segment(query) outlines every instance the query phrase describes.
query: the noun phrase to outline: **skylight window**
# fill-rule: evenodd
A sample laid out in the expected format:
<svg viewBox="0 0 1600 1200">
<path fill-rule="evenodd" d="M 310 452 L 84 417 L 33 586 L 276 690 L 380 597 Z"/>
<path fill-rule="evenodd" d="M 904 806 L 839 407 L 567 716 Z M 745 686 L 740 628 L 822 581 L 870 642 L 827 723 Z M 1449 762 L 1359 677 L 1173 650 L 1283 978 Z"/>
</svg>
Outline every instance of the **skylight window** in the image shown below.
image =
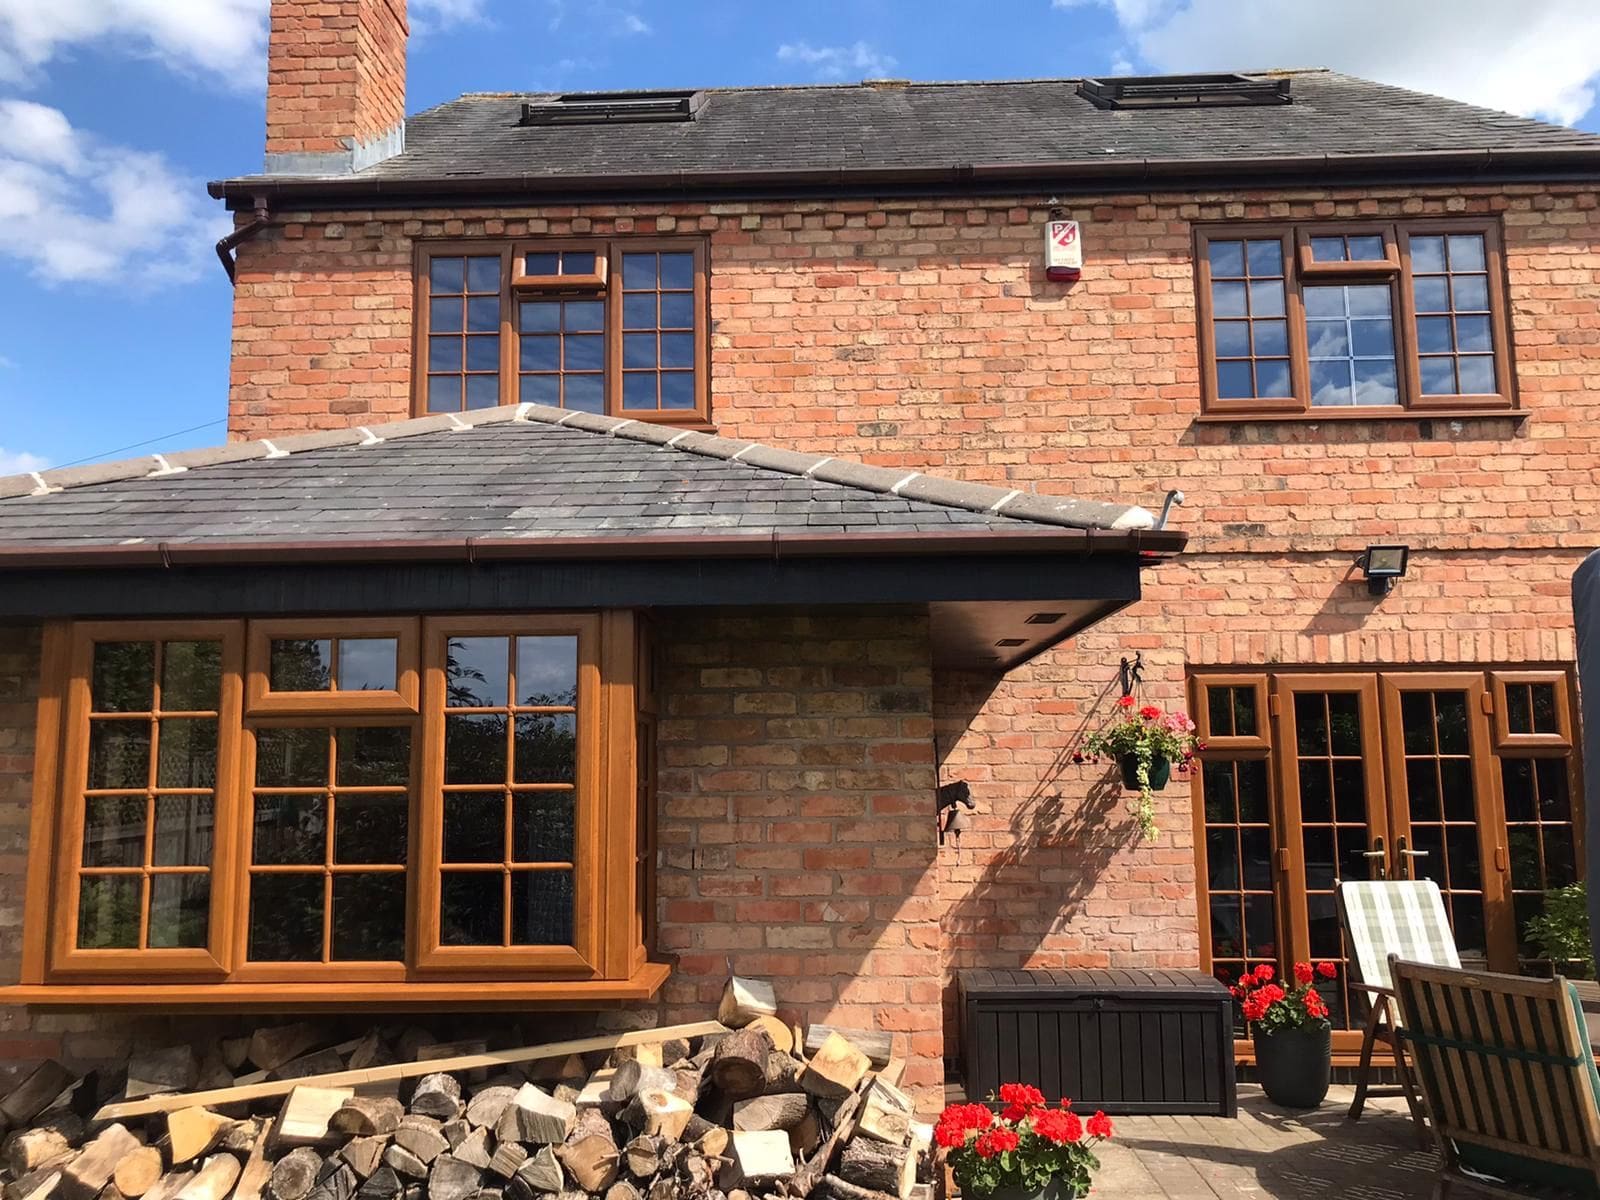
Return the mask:
<svg viewBox="0 0 1600 1200">
<path fill-rule="evenodd" d="M 524 103 L 521 125 L 557 125 L 692 121 L 702 102 L 702 93 L 695 91 L 629 91 L 596 93 L 569 93 L 538 101 Z"/>
<path fill-rule="evenodd" d="M 1082 80 L 1077 93 L 1103 109 L 1134 109 L 1241 106 L 1290 103 L 1290 77 L 1258 78 L 1229 73 L 1112 77 Z"/>
</svg>

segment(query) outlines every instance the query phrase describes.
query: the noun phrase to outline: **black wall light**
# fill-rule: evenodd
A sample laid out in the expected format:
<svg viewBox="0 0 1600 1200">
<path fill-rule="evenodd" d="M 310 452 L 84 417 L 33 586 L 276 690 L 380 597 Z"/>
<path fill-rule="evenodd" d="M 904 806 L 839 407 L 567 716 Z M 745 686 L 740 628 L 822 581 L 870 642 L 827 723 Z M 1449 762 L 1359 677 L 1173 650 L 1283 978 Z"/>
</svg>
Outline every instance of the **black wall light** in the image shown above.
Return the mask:
<svg viewBox="0 0 1600 1200">
<path fill-rule="evenodd" d="M 1396 580 L 1406 575 L 1408 567 L 1409 547 L 1405 545 L 1369 545 L 1358 560 L 1367 582 L 1369 594 L 1375 597 L 1385 597 L 1393 588 Z"/>
</svg>

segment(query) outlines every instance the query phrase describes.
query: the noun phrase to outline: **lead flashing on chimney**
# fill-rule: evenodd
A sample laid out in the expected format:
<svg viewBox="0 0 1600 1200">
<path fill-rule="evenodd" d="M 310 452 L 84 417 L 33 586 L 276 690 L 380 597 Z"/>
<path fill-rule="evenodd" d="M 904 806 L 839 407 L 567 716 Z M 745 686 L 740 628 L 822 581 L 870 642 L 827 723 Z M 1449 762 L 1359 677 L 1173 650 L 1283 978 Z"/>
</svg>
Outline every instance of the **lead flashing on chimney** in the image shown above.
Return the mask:
<svg viewBox="0 0 1600 1200">
<path fill-rule="evenodd" d="M 335 151 L 292 153 L 269 153 L 265 156 L 264 173 L 270 175 L 323 177 L 356 174 L 405 150 L 405 124 L 403 120 L 390 130 L 364 142 L 355 142 L 347 149 Z"/>
</svg>

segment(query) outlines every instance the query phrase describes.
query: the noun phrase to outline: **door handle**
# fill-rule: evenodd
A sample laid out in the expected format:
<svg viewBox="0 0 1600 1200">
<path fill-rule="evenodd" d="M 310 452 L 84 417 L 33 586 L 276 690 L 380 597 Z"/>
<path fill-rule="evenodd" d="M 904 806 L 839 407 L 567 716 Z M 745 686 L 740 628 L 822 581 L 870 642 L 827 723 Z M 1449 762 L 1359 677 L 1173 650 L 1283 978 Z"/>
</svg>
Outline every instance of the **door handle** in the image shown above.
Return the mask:
<svg viewBox="0 0 1600 1200">
<path fill-rule="evenodd" d="M 1396 851 L 1399 858 L 1398 868 L 1402 879 L 1412 879 L 1411 859 L 1427 856 L 1429 852 L 1424 850 L 1408 849 L 1406 837 L 1401 837 L 1396 840 Z"/>
<path fill-rule="evenodd" d="M 1360 854 L 1369 860 L 1369 867 L 1373 868 L 1375 872 L 1374 878 L 1381 880 L 1387 878 L 1386 869 L 1387 854 L 1382 836 L 1374 839 L 1373 848 Z"/>
</svg>

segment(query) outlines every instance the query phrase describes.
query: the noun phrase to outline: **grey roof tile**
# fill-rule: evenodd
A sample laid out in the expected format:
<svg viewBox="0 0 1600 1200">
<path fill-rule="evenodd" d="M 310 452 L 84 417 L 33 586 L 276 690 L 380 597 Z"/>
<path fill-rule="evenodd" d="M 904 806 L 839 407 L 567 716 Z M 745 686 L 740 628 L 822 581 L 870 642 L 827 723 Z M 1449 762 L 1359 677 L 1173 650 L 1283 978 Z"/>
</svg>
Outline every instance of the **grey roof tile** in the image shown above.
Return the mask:
<svg viewBox="0 0 1600 1200">
<path fill-rule="evenodd" d="M 1264 160 L 1510 150 L 1600 150 L 1600 136 L 1332 72 L 1292 71 L 1292 104 L 1129 111 L 1103 110 L 1077 94 L 1078 79 L 706 89 L 703 105 L 692 122 L 522 126 L 522 103 L 550 98 L 546 93 L 468 94 L 408 119 L 405 151 L 348 178 L 391 186 L 399 181 L 488 179 L 556 183 L 563 179 L 671 180 L 680 185 L 732 174 L 998 166 L 1045 167 L 1167 160 L 1198 161 L 1250 170 Z M 286 178 L 255 176 L 230 181 L 241 192 L 253 180 Z"/>
<path fill-rule="evenodd" d="M 832 458 L 826 459 L 695 433 L 674 435 L 669 443 L 632 437 L 639 424 L 523 404 L 473 413 L 471 424 L 434 418 L 241 446 L 225 454 L 196 452 L 0 479 L 0 545 L 53 547 L 139 543 L 412 541 L 459 537 L 624 536 L 652 531 L 839 532 L 984 530 L 1017 531 L 1039 526 L 1147 529 L 1154 519 L 1144 508 L 1062 497 L 1045 497 Z M 176 471 L 164 464 L 180 457 L 194 465 Z"/>
</svg>

